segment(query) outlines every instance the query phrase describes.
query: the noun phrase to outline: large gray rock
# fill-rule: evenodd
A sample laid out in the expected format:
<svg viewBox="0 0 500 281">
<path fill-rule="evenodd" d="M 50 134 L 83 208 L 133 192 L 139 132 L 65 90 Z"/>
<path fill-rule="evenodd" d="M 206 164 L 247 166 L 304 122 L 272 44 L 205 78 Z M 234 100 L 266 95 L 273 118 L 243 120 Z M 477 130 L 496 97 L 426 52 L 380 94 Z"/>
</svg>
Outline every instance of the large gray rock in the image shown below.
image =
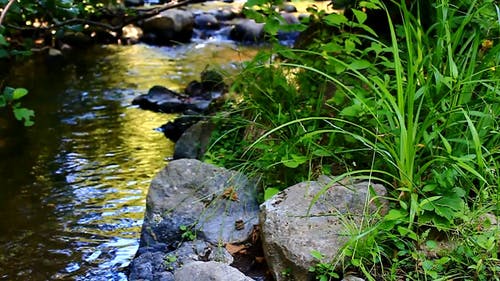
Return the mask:
<svg viewBox="0 0 500 281">
<path fill-rule="evenodd" d="M 348 185 L 330 184 L 328 177 L 321 177 L 318 181 L 303 182 L 293 186 L 279 193 L 261 205 L 260 223 L 262 231 L 263 249 L 268 263 L 277 281 L 286 280 L 280 273 L 289 269 L 294 280 L 307 280 L 311 277 L 308 269 L 317 262 L 311 255 L 311 250 L 316 250 L 322 253 L 326 260 L 334 258 L 347 241 L 349 233 L 345 225 L 346 220 L 355 225 L 360 225 L 364 215 L 375 212 L 387 204 L 386 200 L 379 197 L 370 201 L 367 181 Z M 384 196 L 387 190 L 381 185 L 372 183 L 371 186 L 377 195 Z M 317 196 L 317 201 L 313 204 L 312 202 Z M 369 208 L 365 208 L 369 200 Z"/>
<path fill-rule="evenodd" d="M 187 227 L 200 239 L 216 245 L 227 243 L 239 243 L 247 240 L 258 221 L 258 205 L 256 199 L 256 185 L 240 173 L 221 168 L 192 159 L 182 159 L 173 161 L 155 177 L 151 183 L 147 198 L 145 218 L 141 234 L 141 246 L 153 246 L 158 243 L 163 243 L 170 247 L 174 246 L 176 241 L 181 241 L 183 232 L 180 227 Z"/>
<path fill-rule="evenodd" d="M 178 9 L 169 9 L 151 18 L 145 20 L 141 27 L 145 34 L 143 39 L 149 43 L 160 44 L 160 45 L 169 44 L 177 42 L 189 42 L 192 36 L 194 27 L 194 17 L 191 12 Z"/>
<path fill-rule="evenodd" d="M 218 281 L 253 281 L 253 279 L 246 276 L 235 268 L 223 263 L 215 262 L 193 262 L 184 266 L 178 270 L 176 270 L 174 276 L 176 281 L 194 281 L 192 280 L 207 281 L 211 280 Z"/>
</svg>

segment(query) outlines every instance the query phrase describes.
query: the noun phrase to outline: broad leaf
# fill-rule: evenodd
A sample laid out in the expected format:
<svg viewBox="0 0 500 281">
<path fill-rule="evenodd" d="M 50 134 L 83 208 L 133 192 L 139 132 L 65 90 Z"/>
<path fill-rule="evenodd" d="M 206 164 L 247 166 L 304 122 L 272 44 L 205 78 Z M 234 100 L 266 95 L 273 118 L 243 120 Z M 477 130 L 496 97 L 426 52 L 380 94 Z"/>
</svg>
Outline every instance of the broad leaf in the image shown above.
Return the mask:
<svg viewBox="0 0 500 281">
<path fill-rule="evenodd" d="M 4 36 L 1 34 L 0 35 L 0 46 L 8 46 L 9 44 L 6 40 Z"/>
<path fill-rule="evenodd" d="M 353 61 L 350 65 L 349 63 L 350 68 L 351 68 L 355 70 L 359 70 L 368 68 L 372 65 L 369 61 L 361 59 Z"/>
<path fill-rule="evenodd" d="M 334 26 L 338 26 L 342 24 L 344 24 L 348 22 L 348 20 L 344 15 L 338 14 L 333 13 L 325 17 L 324 20 L 325 20 L 327 24 Z"/>
<path fill-rule="evenodd" d="M 12 98 L 15 100 L 19 99 L 23 97 L 28 94 L 28 90 L 24 88 L 18 88 L 14 90 Z"/>
<path fill-rule="evenodd" d="M 276 188 L 266 188 L 264 192 L 264 200 L 267 200 L 274 196 L 275 194 L 279 193 L 280 190 Z"/>
<path fill-rule="evenodd" d="M 358 22 L 359 23 L 361 24 L 365 22 L 367 18 L 367 14 L 364 12 L 359 10 L 353 9 L 352 10 L 352 11 L 354 14 Z"/>
<path fill-rule="evenodd" d="M 34 124 L 34 123 L 31 119 L 32 116 L 33 118 L 35 114 L 33 110 L 31 110 L 24 108 L 14 108 L 13 111 L 16 119 L 20 121 L 24 119 L 24 125 L 26 126 L 30 126 Z"/>
</svg>

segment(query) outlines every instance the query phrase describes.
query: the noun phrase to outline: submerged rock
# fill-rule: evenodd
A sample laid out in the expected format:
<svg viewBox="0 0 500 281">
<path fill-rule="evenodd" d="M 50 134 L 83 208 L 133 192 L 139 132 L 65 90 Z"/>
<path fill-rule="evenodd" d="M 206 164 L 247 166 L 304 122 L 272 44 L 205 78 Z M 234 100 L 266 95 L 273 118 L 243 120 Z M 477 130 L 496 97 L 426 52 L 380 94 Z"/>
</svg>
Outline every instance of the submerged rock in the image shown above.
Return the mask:
<svg viewBox="0 0 500 281">
<path fill-rule="evenodd" d="M 336 184 L 330 185 L 328 177 L 321 177 L 319 181 L 302 182 L 279 193 L 261 205 L 260 223 L 262 230 L 263 249 L 268 263 L 277 281 L 286 280 L 281 273 L 286 270 L 290 270 L 294 280 L 309 280 L 310 276 L 309 268 L 318 262 L 311 255 L 311 250 L 317 250 L 325 256 L 325 260 L 332 260 L 348 240 L 353 233 L 349 233 L 346 222 L 358 226 L 369 219 L 363 215 L 371 215 L 387 206 L 387 200 L 380 198 L 375 199 L 370 197 L 369 186 L 379 196 L 383 196 L 387 193 L 383 185 L 364 182 L 345 185 Z M 317 196 L 316 203 L 312 200 Z"/>
</svg>

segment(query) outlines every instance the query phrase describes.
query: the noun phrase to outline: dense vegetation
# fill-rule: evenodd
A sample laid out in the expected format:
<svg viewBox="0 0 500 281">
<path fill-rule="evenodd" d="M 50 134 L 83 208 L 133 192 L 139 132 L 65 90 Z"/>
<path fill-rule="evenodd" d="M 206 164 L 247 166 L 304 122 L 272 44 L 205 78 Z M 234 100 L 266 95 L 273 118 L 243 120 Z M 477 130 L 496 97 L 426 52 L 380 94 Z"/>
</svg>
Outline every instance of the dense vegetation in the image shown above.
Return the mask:
<svg viewBox="0 0 500 281">
<path fill-rule="evenodd" d="M 357 272 L 369 280 L 498 280 L 500 275 L 499 245 L 500 231 L 498 224 L 500 185 L 499 168 L 500 148 L 499 135 L 500 97 L 500 8 L 491 0 L 468 0 L 452 3 L 446 0 L 434 1 L 428 11 L 427 1 L 383 1 L 371 0 L 349 7 L 349 13 L 335 14 L 311 8 L 312 15 L 304 25 L 287 26 L 287 29 L 305 30 L 297 45 L 301 48 L 289 48 L 274 44 L 270 50 L 262 52 L 247 64 L 233 85 L 234 99 L 228 102 L 225 112 L 215 118 L 220 127 L 204 160 L 244 171 L 261 178 L 264 199 L 299 181 L 313 179 L 320 174 L 330 175 L 339 182 L 363 179 L 384 183 L 389 190 L 390 210 L 382 217 L 366 220 L 364 226 L 352 225 L 349 242 L 334 261 L 324 260 L 320 252 L 312 254 L 319 259 L 318 267 L 312 269 L 320 280 L 336 279 L 347 272 Z M 274 7 L 283 1 L 247 0 L 248 15 L 266 24 L 265 29 L 271 39 L 282 29 L 284 20 Z M 370 22 L 385 22 L 385 28 L 374 26 Z"/>
<path fill-rule="evenodd" d="M 390 210 L 383 216 L 366 220 L 364 225 L 351 225 L 351 239 L 334 261 L 324 260 L 321 253 L 312 253 L 318 260 L 318 266 L 312 269 L 320 280 L 337 279 L 347 272 L 357 272 L 368 280 L 498 280 L 500 275 L 499 245 L 500 233 L 497 218 L 500 211 L 500 133 L 500 8 L 494 0 L 430 1 L 332 1 L 349 9 L 343 15 L 310 8 L 311 17 L 301 24 L 287 25 L 275 8 L 282 0 L 251 0 L 246 3 L 248 16 L 264 23 L 272 47 L 256 56 L 235 79 L 232 88 L 235 98 L 227 102 L 224 112 L 214 118 L 221 125 L 204 160 L 261 177 L 264 199 L 297 182 L 316 178 L 320 174 L 330 175 L 339 182 L 363 179 L 384 183 L 389 190 Z M 28 1 L 0 0 L 0 58 L 15 63 L 15 57 L 27 54 L 34 47 L 56 44 L 58 38 L 68 32 L 84 32 L 88 23 L 106 31 L 115 31 L 139 16 L 133 11 L 101 1 L 74 0 Z M 11 107 L 16 118 L 30 126 L 34 112 L 21 106 L 19 100 L 27 94 L 27 90 L 7 87 L 5 81 L 0 81 L 0 107 Z M 274 37 L 283 30 L 303 31 L 296 48 L 282 47 Z M 119 23 L 103 22 L 111 12 L 116 19 L 116 11 L 122 11 Z"/>
</svg>

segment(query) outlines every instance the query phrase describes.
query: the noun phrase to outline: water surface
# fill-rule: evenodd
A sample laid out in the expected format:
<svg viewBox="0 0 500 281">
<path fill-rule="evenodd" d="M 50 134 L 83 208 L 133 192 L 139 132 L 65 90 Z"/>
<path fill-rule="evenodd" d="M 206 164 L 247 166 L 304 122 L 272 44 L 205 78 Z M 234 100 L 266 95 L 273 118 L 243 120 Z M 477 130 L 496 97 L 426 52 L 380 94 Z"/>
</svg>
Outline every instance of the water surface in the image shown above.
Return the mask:
<svg viewBox="0 0 500 281">
<path fill-rule="evenodd" d="M 7 81 L 9 85 L 28 88 L 30 92 L 22 104 L 36 111 L 35 126 L 28 128 L 3 123 L 0 129 L 0 280 L 127 280 L 124 271 L 136 251 L 145 207 L 145 198 L 150 181 L 158 171 L 166 165 L 173 152 L 173 144 L 154 129 L 170 120 L 175 116 L 144 111 L 130 105 L 132 99 L 155 85 L 162 85 L 179 91 L 190 81 L 196 79 L 207 64 L 220 65 L 222 70 L 230 72 L 239 66 L 239 61 L 249 58 L 248 51 L 243 52 L 233 44 L 207 41 L 174 47 L 154 47 L 141 44 L 132 46 L 105 46 L 77 52 L 63 61 L 49 61 L 34 59 L 12 70 Z"/>
</svg>

